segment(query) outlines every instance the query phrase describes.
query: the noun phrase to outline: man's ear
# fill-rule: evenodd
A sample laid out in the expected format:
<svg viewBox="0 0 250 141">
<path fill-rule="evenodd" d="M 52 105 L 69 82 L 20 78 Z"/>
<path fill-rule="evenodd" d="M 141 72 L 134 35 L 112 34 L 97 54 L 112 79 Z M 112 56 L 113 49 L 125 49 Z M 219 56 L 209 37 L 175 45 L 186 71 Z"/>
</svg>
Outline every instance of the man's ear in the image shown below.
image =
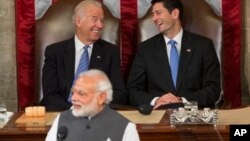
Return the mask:
<svg viewBox="0 0 250 141">
<path fill-rule="evenodd" d="M 102 105 L 103 104 L 104 104 L 107 98 L 107 94 L 104 92 L 103 92 L 99 94 L 98 97 L 98 104 Z"/>
<path fill-rule="evenodd" d="M 78 28 L 81 24 L 81 19 L 78 15 L 75 19 L 75 23 L 77 27 L 78 25 Z"/>
<path fill-rule="evenodd" d="M 180 13 L 178 9 L 176 7 L 171 13 L 173 19 L 178 19 L 180 15 L 178 14 Z"/>
</svg>

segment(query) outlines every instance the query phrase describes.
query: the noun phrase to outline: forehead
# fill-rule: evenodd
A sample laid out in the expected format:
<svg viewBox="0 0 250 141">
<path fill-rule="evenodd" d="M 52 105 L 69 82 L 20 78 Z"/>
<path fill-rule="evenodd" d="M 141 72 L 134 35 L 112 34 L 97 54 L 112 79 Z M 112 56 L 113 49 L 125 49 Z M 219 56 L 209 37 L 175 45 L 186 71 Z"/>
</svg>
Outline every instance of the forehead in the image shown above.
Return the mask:
<svg viewBox="0 0 250 141">
<path fill-rule="evenodd" d="M 86 77 L 79 77 L 76 82 L 75 84 L 75 88 L 79 89 L 88 90 L 95 90 L 96 83 L 97 83 L 93 78 L 85 76 Z"/>
<path fill-rule="evenodd" d="M 85 7 L 84 11 L 86 15 L 91 16 L 97 16 L 104 17 L 104 12 L 102 8 L 98 6 L 94 5 L 90 5 L 86 7 Z"/>
<path fill-rule="evenodd" d="M 162 2 L 157 2 L 159 3 L 155 3 L 152 8 L 152 12 L 160 11 L 167 10 L 164 6 Z"/>
</svg>

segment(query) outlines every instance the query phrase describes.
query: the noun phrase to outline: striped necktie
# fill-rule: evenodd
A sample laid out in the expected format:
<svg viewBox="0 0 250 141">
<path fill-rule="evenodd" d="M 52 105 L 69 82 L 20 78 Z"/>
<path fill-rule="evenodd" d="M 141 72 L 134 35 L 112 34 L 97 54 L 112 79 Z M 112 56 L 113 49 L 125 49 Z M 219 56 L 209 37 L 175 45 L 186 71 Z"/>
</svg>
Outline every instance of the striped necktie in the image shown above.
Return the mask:
<svg viewBox="0 0 250 141">
<path fill-rule="evenodd" d="M 78 77 L 80 73 L 88 70 L 89 63 L 89 59 L 88 48 L 90 46 L 85 46 L 83 47 L 84 51 L 80 59 L 78 67 L 74 77 L 74 80 L 72 86 L 74 86 L 75 82 Z M 71 90 L 68 98 L 68 102 L 71 102 L 72 93 Z"/>
<path fill-rule="evenodd" d="M 170 58 L 170 62 L 171 72 L 173 83 L 176 89 L 176 84 L 178 71 L 178 67 L 179 59 L 178 52 L 176 46 L 176 41 L 172 40 L 171 40 L 167 43 L 171 45 Z"/>
</svg>

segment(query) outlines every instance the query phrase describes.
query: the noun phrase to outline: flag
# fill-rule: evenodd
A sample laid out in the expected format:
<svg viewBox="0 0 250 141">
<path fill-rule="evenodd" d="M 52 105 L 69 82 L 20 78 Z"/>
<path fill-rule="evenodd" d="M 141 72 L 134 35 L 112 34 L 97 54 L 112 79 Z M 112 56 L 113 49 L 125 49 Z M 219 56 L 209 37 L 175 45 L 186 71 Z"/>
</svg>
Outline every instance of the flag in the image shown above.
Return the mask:
<svg viewBox="0 0 250 141">
<path fill-rule="evenodd" d="M 17 66 L 18 106 L 21 111 L 27 106 L 36 103 L 35 88 L 35 48 L 35 20 L 40 19 L 51 5 L 60 0 L 16 0 L 16 18 L 17 56 Z M 223 52 L 222 56 L 223 60 L 222 65 L 222 73 L 224 96 L 226 100 L 230 105 L 232 107 L 237 107 L 241 105 L 240 63 L 240 51 L 241 43 L 240 45 L 241 36 L 240 31 L 241 27 L 240 18 L 240 0 L 205 0 L 213 9 L 218 15 L 222 15 L 223 23 Z M 121 50 L 122 68 L 125 77 L 128 75 L 129 69 L 137 49 L 137 36 L 138 18 L 143 17 L 150 5 L 151 0 L 101 0 L 110 10 L 114 16 L 120 18 L 120 44 Z"/>
<path fill-rule="evenodd" d="M 222 71 L 224 84 L 223 86 L 225 98 L 225 102 L 229 104 L 229 107 L 235 108 L 241 106 L 241 85 L 240 72 L 241 72 L 240 68 L 241 58 L 240 54 L 241 50 L 241 27 L 240 0 L 222 0 L 222 4 L 223 26 L 223 64 L 222 62 L 223 73 Z"/>
<path fill-rule="evenodd" d="M 34 74 L 35 76 L 34 67 L 35 67 L 34 62 L 35 57 L 34 55 L 35 39 L 34 35 L 35 31 L 35 17 L 34 13 L 35 13 L 34 1 L 32 0 L 26 1 L 28 0 L 16 0 L 16 47 L 17 69 L 17 85 L 18 109 L 23 111 L 25 107 L 30 104 L 34 103 L 35 95 L 35 81 Z"/>
<path fill-rule="evenodd" d="M 223 38 L 223 50 L 222 55 L 223 61 L 221 65 L 222 65 L 223 92 L 224 98 L 225 103 L 224 104 L 225 108 L 235 108 L 241 106 L 241 83 L 240 72 L 241 72 L 240 68 L 241 58 L 240 54 L 241 46 L 241 28 L 240 5 L 240 0 L 205 0 L 211 7 L 217 15 L 222 16 L 223 22 L 223 34 L 222 32 Z"/>
<path fill-rule="evenodd" d="M 36 20 L 41 19 L 50 6 L 52 5 L 53 1 L 51 0 L 35 0 L 35 18 Z M 55 1 L 54 2 L 55 4 Z"/>
<path fill-rule="evenodd" d="M 36 13 L 39 15 L 36 11 L 35 5 L 38 4 L 37 10 L 40 4 L 44 5 L 42 6 L 41 6 L 40 10 L 44 10 L 39 12 L 42 13 L 46 12 L 43 7 L 49 2 L 50 4 L 54 3 L 58 0 L 17 0 L 16 1 L 16 48 L 17 68 L 17 85 L 18 109 L 23 111 L 26 106 L 35 104 L 37 99 L 35 93 L 35 38 L 35 25 Z"/>
</svg>

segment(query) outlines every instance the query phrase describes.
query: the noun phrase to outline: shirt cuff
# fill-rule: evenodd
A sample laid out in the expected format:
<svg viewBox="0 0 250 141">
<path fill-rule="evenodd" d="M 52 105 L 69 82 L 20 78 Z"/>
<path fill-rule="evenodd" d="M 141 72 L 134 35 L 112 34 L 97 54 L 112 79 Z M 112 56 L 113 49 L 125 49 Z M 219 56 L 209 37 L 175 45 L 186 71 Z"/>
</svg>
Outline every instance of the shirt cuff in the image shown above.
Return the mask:
<svg viewBox="0 0 250 141">
<path fill-rule="evenodd" d="M 188 103 L 188 101 L 183 97 L 181 97 L 183 103 Z"/>
<path fill-rule="evenodd" d="M 151 106 L 155 106 L 155 104 L 156 100 L 160 97 L 155 97 L 150 103 Z"/>
</svg>

